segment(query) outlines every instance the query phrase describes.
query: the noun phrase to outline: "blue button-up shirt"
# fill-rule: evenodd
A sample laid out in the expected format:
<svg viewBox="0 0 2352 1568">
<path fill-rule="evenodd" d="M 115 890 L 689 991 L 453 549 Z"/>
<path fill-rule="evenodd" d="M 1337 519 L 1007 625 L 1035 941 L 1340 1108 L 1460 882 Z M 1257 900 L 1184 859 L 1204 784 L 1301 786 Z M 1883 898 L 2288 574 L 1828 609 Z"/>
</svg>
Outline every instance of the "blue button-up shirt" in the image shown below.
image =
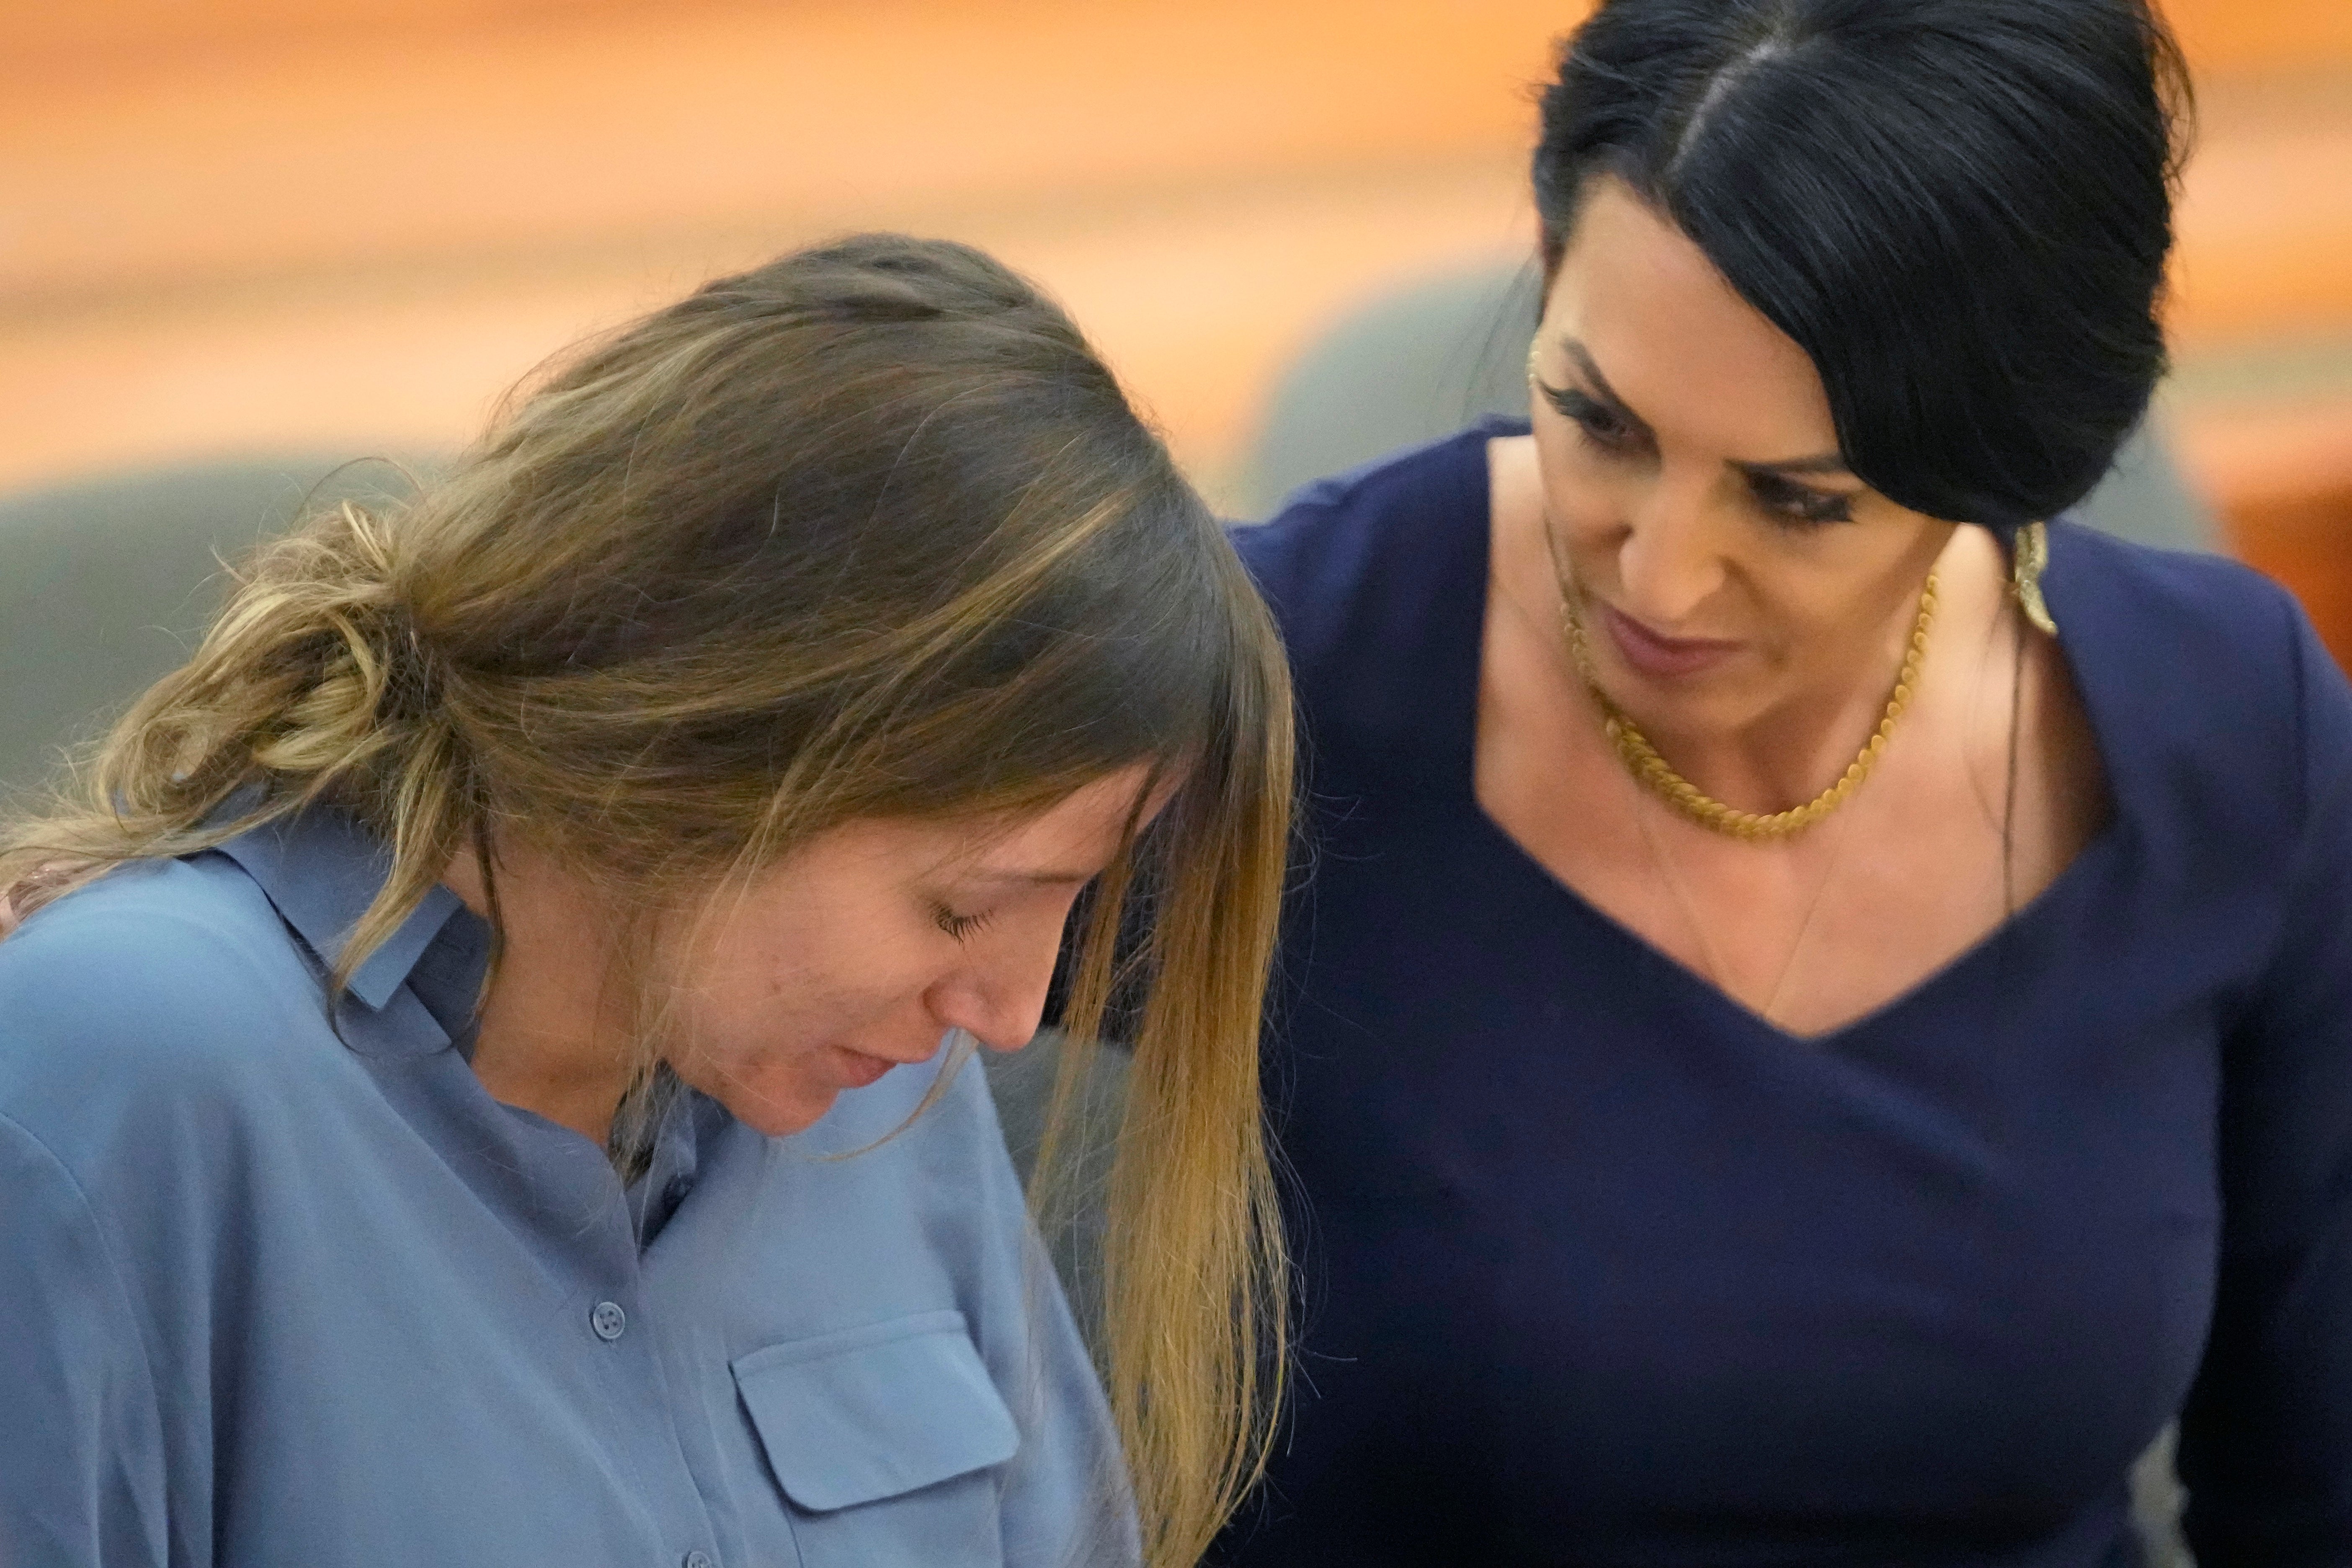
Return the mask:
<svg viewBox="0 0 2352 1568">
<path fill-rule="evenodd" d="M 324 1008 L 323 966 L 383 882 L 382 853 L 349 819 L 318 810 L 197 857 L 125 868 L 40 910 L 0 946 L 0 1568 L 386 1568 L 386 1564 L 812 1568 L 1129 1563 L 1137 1552 L 1113 1435 L 1084 1350 L 1029 1226 L 981 1074 L 969 1070 L 904 1131 L 935 1069 L 900 1068 L 794 1138 L 764 1138 L 702 1096 L 683 1096 L 662 1125 L 649 1173 L 625 1189 L 602 1151 L 578 1133 L 490 1099 L 465 1055 L 486 949 L 484 926 L 439 888 L 359 971 L 331 1029 Z"/>
</svg>

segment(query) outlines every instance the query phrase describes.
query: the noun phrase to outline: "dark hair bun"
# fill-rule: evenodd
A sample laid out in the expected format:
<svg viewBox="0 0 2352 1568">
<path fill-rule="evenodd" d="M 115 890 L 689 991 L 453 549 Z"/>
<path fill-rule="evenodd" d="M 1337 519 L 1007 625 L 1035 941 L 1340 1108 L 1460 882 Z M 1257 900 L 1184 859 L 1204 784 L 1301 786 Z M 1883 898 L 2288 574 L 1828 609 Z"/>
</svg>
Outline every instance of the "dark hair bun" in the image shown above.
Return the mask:
<svg viewBox="0 0 2352 1568">
<path fill-rule="evenodd" d="M 2144 0 L 1612 0 L 1563 45 L 1533 169 L 1548 263 L 1557 263 L 1592 175 L 1616 174 L 1689 235 L 1738 292 L 1806 350 L 1824 382 L 1843 450 L 1856 474 L 1896 502 L 1930 515 L 2008 530 L 2073 505 L 2095 485 L 2140 417 L 2168 360 L 2157 308 L 2163 286 L 2189 84 L 2178 47 Z"/>
</svg>

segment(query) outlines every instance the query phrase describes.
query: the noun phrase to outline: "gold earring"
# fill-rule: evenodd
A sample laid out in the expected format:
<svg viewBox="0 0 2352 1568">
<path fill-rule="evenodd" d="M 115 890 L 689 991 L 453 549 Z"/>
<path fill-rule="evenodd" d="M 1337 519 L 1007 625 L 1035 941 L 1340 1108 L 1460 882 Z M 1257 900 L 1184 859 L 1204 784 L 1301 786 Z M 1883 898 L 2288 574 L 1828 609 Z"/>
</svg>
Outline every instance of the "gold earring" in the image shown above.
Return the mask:
<svg viewBox="0 0 2352 1568">
<path fill-rule="evenodd" d="M 2044 634 L 2055 637 L 2059 630 L 2048 609 L 2041 586 L 2041 578 L 2049 562 L 2046 524 L 2037 520 L 2018 530 L 2012 543 L 2012 585 L 2017 603 L 2029 622 Z"/>
</svg>

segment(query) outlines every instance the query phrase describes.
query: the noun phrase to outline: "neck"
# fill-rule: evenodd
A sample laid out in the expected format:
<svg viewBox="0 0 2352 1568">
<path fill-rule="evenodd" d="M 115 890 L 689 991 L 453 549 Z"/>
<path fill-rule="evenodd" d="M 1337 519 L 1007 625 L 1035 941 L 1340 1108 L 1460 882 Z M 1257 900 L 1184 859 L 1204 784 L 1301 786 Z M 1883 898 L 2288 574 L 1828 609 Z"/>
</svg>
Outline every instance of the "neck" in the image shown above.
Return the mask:
<svg viewBox="0 0 2352 1568">
<path fill-rule="evenodd" d="M 612 935 L 584 889 L 540 856 L 501 850 L 496 862 L 497 904 L 503 932 L 499 964 L 483 1005 L 470 1065 L 493 1098 L 578 1131 L 601 1146 L 631 1075 L 626 1010 L 613 983 Z M 490 915 L 488 879 L 471 850 L 461 853 L 442 879 L 472 910 L 486 921 Z"/>
</svg>

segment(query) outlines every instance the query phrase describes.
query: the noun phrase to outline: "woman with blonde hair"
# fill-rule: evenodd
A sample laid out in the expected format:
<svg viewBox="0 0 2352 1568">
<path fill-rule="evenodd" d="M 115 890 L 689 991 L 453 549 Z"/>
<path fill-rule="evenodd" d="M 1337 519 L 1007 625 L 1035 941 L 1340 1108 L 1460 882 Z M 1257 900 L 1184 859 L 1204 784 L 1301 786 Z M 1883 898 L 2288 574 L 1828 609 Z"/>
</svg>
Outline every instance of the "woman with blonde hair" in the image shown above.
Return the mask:
<svg viewBox="0 0 2352 1568">
<path fill-rule="evenodd" d="M 1228 543 L 1066 318 L 1013 274 L 962 247 L 866 236 L 719 281 L 590 349 L 520 405 L 442 482 L 392 516 L 341 508 L 261 552 L 192 660 L 143 696 L 103 747 L 82 799 L 6 830 L 0 885 L 22 921 L 0 948 L 0 1563 L 82 1568 L 418 1563 L 930 1565 L 1193 1561 L 1259 1462 L 1282 1339 L 1254 1047 L 1287 827 L 1288 701 L 1280 649 Z M 1074 904 L 1070 1074 L 1108 1006 L 1136 1049 L 1104 1258 L 1103 1391 L 1036 1244 L 969 1047 L 1017 1048 L 1034 1032 Z"/>
</svg>

